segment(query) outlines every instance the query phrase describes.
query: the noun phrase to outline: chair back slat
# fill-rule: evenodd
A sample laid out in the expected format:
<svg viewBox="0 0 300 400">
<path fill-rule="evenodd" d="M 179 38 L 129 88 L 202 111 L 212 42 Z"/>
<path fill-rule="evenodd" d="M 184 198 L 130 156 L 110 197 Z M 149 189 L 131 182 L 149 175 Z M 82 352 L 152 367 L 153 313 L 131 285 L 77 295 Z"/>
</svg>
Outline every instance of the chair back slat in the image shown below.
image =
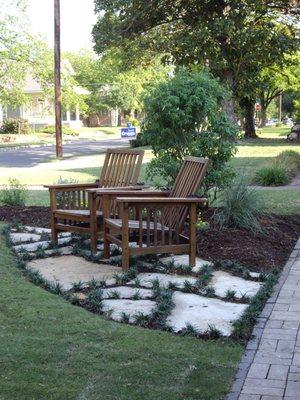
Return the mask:
<svg viewBox="0 0 300 400">
<path fill-rule="evenodd" d="M 202 183 L 210 161 L 209 159 L 188 156 L 190 157 L 186 157 L 178 174 L 169 197 L 178 198 L 183 198 L 192 196 L 196 194 Z M 182 231 L 184 222 L 188 213 L 188 209 L 185 205 L 184 207 L 173 207 L 166 209 L 164 217 L 165 219 L 165 223 L 169 228 L 178 230 L 178 233 Z"/>
<path fill-rule="evenodd" d="M 99 181 L 99 187 L 102 188 L 131 186 L 137 184 L 142 164 L 144 153 L 142 150 L 120 149 L 107 149 L 105 158 Z M 102 200 L 100 196 L 97 206 L 97 209 L 102 210 Z M 112 210 L 116 210 L 116 201 L 113 201 L 111 205 Z"/>
<path fill-rule="evenodd" d="M 138 180 L 144 154 L 144 151 L 135 150 L 119 149 L 107 149 L 104 163 L 101 174 L 99 183 L 99 187 L 121 187 L 125 186 L 136 185 Z"/>
</svg>

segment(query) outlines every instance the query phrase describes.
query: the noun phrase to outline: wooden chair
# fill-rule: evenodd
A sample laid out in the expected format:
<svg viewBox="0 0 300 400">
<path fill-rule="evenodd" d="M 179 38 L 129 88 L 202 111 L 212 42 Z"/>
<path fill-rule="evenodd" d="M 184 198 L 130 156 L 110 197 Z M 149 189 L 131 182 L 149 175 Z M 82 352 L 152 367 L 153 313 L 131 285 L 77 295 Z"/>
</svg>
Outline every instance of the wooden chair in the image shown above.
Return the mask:
<svg viewBox="0 0 300 400">
<path fill-rule="evenodd" d="M 103 233 L 103 228 L 102 205 L 101 199 L 94 197 L 92 192 L 88 192 L 88 189 L 95 188 L 112 188 L 117 191 L 118 189 L 137 190 L 143 188 L 137 184 L 144 154 L 144 151 L 121 149 L 107 149 L 103 167 L 101 172 L 100 179 L 94 183 L 51 185 L 44 186 L 50 190 L 51 220 L 51 229 L 53 242 L 58 243 L 58 232 L 62 231 L 77 232 L 91 235 L 91 247 L 92 251 L 97 251 L 97 241 L 99 233 Z"/>
<path fill-rule="evenodd" d="M 162 253 L 189 253 L 189 264 L 194 266 L 196 258 L 196 224 L 197 216 L 196 207 L 198 203 L 205 203 L 207 199 L 194 197 L 202 182 L 209 163 L 208 159 L 192 157 L 186 157 L 171 192 L 121 192 L 117 194 L 112 192 L 103 193 L 100 189 L 98 193 L 102 193 L 104 220 L 104 258 L 110 258 L 110 243 L 114 243 L 122 247 L 122 269 L 129 269 L 129 256 Z M 119 205 L 121 218 L 111 218 L 110 209 L 113 197 Z M 131 240 L 137 243 L 137 247 L 128 247 Z M 185 233 L 188 224 L 188 235 Z"/>
</svg>

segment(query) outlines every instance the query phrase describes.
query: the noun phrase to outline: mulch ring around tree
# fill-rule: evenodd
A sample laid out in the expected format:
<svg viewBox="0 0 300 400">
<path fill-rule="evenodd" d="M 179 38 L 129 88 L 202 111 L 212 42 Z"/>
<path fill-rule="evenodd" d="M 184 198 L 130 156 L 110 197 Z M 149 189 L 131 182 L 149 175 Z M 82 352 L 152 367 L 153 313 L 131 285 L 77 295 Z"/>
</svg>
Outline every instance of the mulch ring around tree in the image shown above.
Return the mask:
<svg viewBox="0 0 300 400">
<path fill-rule="evenodd" d="M 211 226 L 207 231 L 198 231 L 197 250 L 198 256 L 207 260 L 213 261 L 224 260 L 230 260 L 239 262 L 243 265 L 257 271 L 266 271 L 272 269 L 273 267 L 282 268 L 287 260 L 294 246 L 300 235 L 300 216 L 296 215 L 283 216 L 277 215 L 271 215 L 267 217 L 264 217 L 261 223 L 265 231 L 264 234 L 254 234 L 250 231 L 242 229 L 228 229 L 220 230 Z M 17 221 L 25 225 L 50 228 L 50 208 L 46 207 L 16 207 L 4 206 L 0 208 L 0 221 L 5 221 L 10 222 Z M 208 214 L 206 218 L 209 222 L 210 217 Z"/>
</svg>

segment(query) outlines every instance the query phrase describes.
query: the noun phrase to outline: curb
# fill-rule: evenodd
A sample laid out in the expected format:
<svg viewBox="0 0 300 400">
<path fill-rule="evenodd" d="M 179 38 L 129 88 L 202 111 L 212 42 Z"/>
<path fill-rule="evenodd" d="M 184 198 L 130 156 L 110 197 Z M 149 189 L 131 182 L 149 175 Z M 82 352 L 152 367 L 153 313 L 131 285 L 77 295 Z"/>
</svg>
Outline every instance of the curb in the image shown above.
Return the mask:
<svg viewBox="0 0 300 400">
<path fill-rule="evenodd" d="M 246 349 L 238 366 L 237 372 L 230 393 L 225 398 L 225 400 L 238 400 L 246 378 L 249 369 L 255 356 L 256 351 L 258 350 L 263 331 L 268 320 L 272 312 L 278 296 L 282 287 L 285 282 L 294 263 L 296 258 L 300 255 L 300 238 L 299 238 L 287 262 L 284 267 L 277 283 L 274 287 L 273 293 L 266 303 L 265 306 L 257 320 L 257 322 L 254 327 L 252 333 L 253 338 L 249 340 Z"/>
<path fill-rule="evenodd" d="M 51 147 L 56 145 L 51 143 L 49 144 L 45 144 L 27 145 L 26 144 L 22 145 L 16 146 L 0 147 L 0 152 L 4 152 L 12 150 L 26 149 L 29 148 L 46 147 Z M 65 141 L 67 142 L 63 142 L 62 145 L 68 144 L 70 143 L 74 143 L 71 141 Z"/>
</svg>

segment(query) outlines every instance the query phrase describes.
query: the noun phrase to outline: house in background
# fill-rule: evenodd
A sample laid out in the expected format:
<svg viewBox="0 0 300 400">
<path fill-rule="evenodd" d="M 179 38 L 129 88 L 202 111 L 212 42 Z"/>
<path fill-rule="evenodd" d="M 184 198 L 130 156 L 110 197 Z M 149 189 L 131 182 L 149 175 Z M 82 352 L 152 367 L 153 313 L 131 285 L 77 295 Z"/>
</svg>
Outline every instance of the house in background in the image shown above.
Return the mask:
<svg viewBox="0 0 300 400">
<path fill-rule="evenodd" d="M 25 81 L 24 88 L 24 93 L 28 98 L 27 104 L 17 107 L 8 106 L 0 107 L 0 124 L 4 119 L 17 118 L 27 119 L 31 127 L 35 130 L 42 127 L 55 124 L 54 102 L 47 99 L 39 82 L 34 78 L 28 74 Z M 83 124 L 81 116 L 80 107 L 78 106 L 73 109 L 63 112 L 62 116 L 63 124 L 71 128 L 77 128 L 82 126 Z M 62 64 L 62 69 L 68 73 L 73 75 L 75 73 L 70 63 L 66 59 Z M 74 89 L 75 93 L 79 95 L 88 95 L 89 91 L 81 87 L 77 86 Z"/>
</svg>

